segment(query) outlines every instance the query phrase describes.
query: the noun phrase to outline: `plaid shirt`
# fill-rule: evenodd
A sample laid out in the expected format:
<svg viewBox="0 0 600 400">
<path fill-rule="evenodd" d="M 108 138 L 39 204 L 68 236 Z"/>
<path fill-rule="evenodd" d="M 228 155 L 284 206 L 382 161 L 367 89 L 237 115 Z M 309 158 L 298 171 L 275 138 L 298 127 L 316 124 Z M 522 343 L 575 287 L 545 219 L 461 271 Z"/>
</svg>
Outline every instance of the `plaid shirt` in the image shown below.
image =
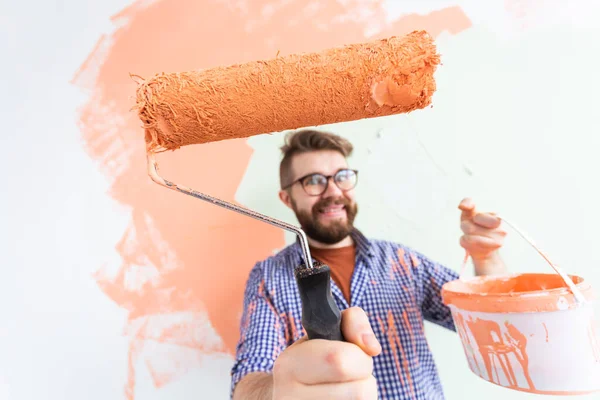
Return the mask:
<svg viewBox="0 0 600 400">
<path fill-rule="evenodd" d="M 430 400 L 445 399 L 435 363 L 424 333 L 423 319 L 455 331 L 450 311 L 441 301 L 440 292 L 442 284 L 458 278 L 458 274 L 399 244 L 378 240 L 368 240 L 357 229 L 352 234 L 356 244 L 356 265 L 351 284 L 351 305 L 361 307 L 367 314 L 375 334 L 382 346 L 382 352 L 374 358 L 374 375 L 378 383 L 379 397 L 385 399 L 425 399 Z M 302 262 L 302 254 L 298 241 L 275 255 L 255 265 L 250 273 L 245 292 L 243 313 L 241 318 L 240 337 L 236 350 L 236 358 L 232 369 L 231 394 L 238 381 L 247 374 L 256 371 L 271 372 L 278 354 L 304 334 L 301 324 L 301 304 L 293 272 L 294 268 Z M 344 298 L 340 289 L 332 280 L 332 294 L 339 308 L 343 310 L 350 306 Z"/>
</svg>

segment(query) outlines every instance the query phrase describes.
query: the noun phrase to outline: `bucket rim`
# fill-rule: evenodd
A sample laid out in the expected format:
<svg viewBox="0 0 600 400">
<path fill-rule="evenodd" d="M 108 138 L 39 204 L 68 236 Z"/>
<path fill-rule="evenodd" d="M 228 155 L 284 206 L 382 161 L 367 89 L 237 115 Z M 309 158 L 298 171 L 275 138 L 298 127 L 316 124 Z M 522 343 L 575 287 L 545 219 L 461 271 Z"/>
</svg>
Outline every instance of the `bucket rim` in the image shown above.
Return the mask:
<svg viewBox="0 0 600 400">
<path fill-rule="evenodd" d="M 563 286 L 550 289 L 492 293 L 469 290 L 489 282 L 510 280 L 521 277 L 559 277 L 555 274 L 549 273 L 514 273 L 509 274 L 490 276 L 480 276 L 458 279 L 448 282 L 442 286 L 441 293 L 444 304 L 448 306 L 452 305 L 462 310 L 499 313 L 555 311 L 560 311 L 577 308 L 582 305 L 568 286 Z M 586 300 L 585 304 L 596 300 L 590 283 L 581 276 L 569 274 L 579 293 L 583 295 Z"/>
</svg>

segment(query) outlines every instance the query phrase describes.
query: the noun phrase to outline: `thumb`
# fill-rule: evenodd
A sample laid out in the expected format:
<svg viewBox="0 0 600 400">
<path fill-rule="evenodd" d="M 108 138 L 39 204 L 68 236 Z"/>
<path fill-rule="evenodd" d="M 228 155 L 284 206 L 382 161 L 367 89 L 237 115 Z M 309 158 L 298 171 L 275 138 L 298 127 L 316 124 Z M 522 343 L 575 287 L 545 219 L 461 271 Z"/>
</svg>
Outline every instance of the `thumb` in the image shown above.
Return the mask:
<svg viewBox="0 0 600 400">
<path fill-rule="evenodd" d="M 475 216 L 476 212 L 475 208 L 475 204 L 471 198 L 464 198 L 460 203 L 458 207 L 462 212 L 461 215 L 461 221 L 471 219 Z"/>
<path fill-rule="evenodd" d="M 379 342 L 375 336 L 365 312 L 360 307 L 352 307 L 343 311 L 341 325 L 342 330 L 345 340 L 358 346 L 371 357 L 378 355 L 382 350 Z"/>
</svg>

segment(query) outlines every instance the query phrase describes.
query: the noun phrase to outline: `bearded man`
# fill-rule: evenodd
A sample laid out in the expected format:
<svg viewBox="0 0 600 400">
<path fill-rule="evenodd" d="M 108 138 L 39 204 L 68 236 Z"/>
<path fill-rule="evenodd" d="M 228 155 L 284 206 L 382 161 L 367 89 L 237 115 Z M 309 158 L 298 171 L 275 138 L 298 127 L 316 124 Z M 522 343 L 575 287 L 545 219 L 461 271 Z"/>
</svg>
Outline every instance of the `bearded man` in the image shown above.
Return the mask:
<svg viewBox="0 0 600 400">
<path fill-rule="evenodd" d="M 295 214 L 307 237 L 313 259 L 330 267 L 332 296 L 342 312 L 342 332 L 346 341 L 307 340 L 301 325 L 302 309 L 293 269 L 302 263 L 302 251 L 298 240 L 277 254 L 255 264 L 250 273 L 245 292 L 239 339 L 232 371 L 231 396 L 235 400 L 298 399 L 443 399 L 444 395 L 435 363 L 423 330 L 424 319 L 456 332 L 449 308 L 443 304 L 440 292 L 442 285 L 459 277 L 456 272 L 399 243 L 365 237 L 353 224 L 358 210 L 354 192 L 359 172 L 349 167 L 347 161 L 353 150 L 352 144 L 340 136 L 316 130 L 300 130 L 287 136 L 280 165 L 280 198 Z M 465 199 L 459 204 L 462 235 L 459 243 L 470 255 L 477 275 L 505 273 L 505 267 L 498 253 L 505 235 L 493 213 L 477 213 L 471 199 Z"/>
</svg>

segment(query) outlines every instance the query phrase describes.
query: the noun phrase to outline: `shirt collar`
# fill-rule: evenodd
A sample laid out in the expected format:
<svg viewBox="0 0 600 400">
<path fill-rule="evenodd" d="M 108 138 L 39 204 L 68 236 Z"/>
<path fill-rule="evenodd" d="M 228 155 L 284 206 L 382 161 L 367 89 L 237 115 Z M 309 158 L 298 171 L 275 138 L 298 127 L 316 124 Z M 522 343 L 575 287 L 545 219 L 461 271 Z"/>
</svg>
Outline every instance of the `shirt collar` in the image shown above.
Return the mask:
<svg viewBox="0 0 600 400">
<path fill-rule="evenodd" d="M 365 259 L 373 257 L 374 254 L 372 248 L 372 244 L 370 240 L 359 230 L 354 227 L 350 234 L 353 239 L 356 246 L 357 258 L 361 258 Z M 302 260 L 302 252 L 299 239 L 297 236 L 294 245 L 296 251 Z"/>
</svg>

